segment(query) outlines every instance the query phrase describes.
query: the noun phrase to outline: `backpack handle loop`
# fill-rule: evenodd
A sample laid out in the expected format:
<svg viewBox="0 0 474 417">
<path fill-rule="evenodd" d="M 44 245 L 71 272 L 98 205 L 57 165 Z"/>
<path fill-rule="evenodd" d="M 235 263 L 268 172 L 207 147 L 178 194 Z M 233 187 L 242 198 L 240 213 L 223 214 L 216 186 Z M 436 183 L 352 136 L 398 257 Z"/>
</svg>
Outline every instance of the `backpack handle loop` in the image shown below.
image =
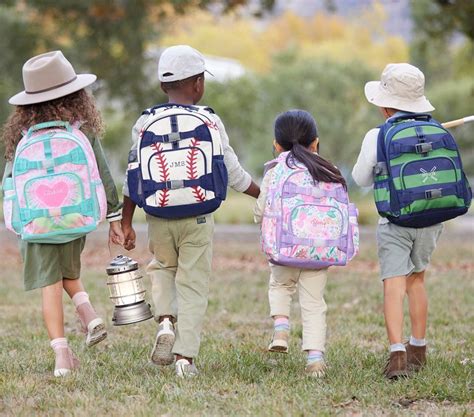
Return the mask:
<svg viewBox="0 0 474 417">
<path fill-rule="evenodd" d="M 425 113 L 417 113 L 413 114 L 405 114 L 395 117 L 389 121 L 392 123 L 400 122 L 400 121 L 412 119 L 419 120 L 424 120 L 428 121 L 428 122 L 432 120 L 432 118 L 431 114 Z"/>
<path fill-rule="evenodd" d="M 36 131 L 44 129 L 51 128 L 61 127 L 65 129 L 69 132 L 72 132 L 72 128 L 69 122 L 63 121 L 49 121 L 51 122 L 46 122 L 38 124 L 35 125 L 29 128 L 27 134 L 28 136 L 35 132 Z"/>
</svg>

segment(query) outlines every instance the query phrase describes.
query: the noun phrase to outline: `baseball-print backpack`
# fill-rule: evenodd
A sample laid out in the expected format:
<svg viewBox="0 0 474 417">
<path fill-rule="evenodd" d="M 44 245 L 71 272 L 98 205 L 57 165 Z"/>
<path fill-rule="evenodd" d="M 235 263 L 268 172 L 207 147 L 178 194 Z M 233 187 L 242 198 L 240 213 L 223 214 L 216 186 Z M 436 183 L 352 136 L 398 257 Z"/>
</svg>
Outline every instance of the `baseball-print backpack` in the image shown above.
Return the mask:
<svg viewBox="0 0 474 417">
<path fill-rule="evenodd" d="M 357 219 L 357 210 L 354 204 L 350 203 L 347 192 L 340 183 L 315 182 L 307 168 L 298 162 L 295 167 L 289 167 L 286 161 L 288 152 L 283 152 L 277 159 L 266 164 L 267 169 L 272 168 L 268 192 L 265 204 L 261 229 L 261 237 L 262 249 L 271 263 L 307 269 L 319 269 L 331 266 L 344 266 L 357 254 L 359 245 L 359 233 Z"/>
<path fill-rule="evenodd" d="M 128 182 L 131 199 L 148 214 L 164 218 L 179 218 L 195 216 L 213 212 L 218 208 L 226 196 L 228 179 L 220 133 L 211 109 L 204 107 L 165 104 L 145 111 L 148 116 L 138 140 L 136 156 L 129 157 Z"/>
<path fill-rule="evenodd" d="M 32 126 L 18 143 L 13 163 L 12 176 L 5 179 L 4 186 L 4 216 L 6 227 L 20 236 L 22 240 L 34 243 L 60 244 L 74 240 L 96 229 L 98 223 L 105 218 L 107 207 L 106 197 L 93 150 L 89 139 L 79 130 L 79 126 L 60 121 L 52 121 Z"/>
<path fill-rule="evenodd" d="M 471 203 L 472 193 L 462 166 L 460 154 L 454 138 L 445 128 L 428 114 L 406 114 L 398 117 L 390 118 L 384 125 L 380 126 L 377 149 L 377 164 L 374 170 L 374 197 L 379 214 L 393 223 L 401 226 L 417 228 L 430 226 L 453 218 L 466 213 Z"/>
</svg>

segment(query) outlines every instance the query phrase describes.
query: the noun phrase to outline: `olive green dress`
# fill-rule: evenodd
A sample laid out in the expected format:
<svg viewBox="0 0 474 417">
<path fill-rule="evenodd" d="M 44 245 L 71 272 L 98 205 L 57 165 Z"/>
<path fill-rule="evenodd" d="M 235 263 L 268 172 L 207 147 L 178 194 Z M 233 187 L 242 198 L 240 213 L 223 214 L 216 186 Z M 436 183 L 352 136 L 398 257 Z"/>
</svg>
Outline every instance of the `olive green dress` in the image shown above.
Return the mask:
<svg viewBox="0 0 474 417">
<path fill-rule="evenodd" d="M 80 256 L 85 244 L 86 238 L 85 236 L 64 244 L 53 244 L 31 243 L 20 240 L 20 250 L 23 261 L 23 268 L 24 284 L 25 290 L 30 290 L 47 286 L 54 284 L 64 278 L 69 279 L 78 279 L 80 276 L 81 265 Z M 116 188 L 109 169 L 101 144 L 100 140 L 94 138 L 91 142 L 97 162 L 100 175 L 105 189 L 107 200 L 107 215 L 118 212 L 121 207 Z M 12 163 L 8 161 L 5 167 L 4 179 L 11 175 L 12 171 Z"/>
</svg>

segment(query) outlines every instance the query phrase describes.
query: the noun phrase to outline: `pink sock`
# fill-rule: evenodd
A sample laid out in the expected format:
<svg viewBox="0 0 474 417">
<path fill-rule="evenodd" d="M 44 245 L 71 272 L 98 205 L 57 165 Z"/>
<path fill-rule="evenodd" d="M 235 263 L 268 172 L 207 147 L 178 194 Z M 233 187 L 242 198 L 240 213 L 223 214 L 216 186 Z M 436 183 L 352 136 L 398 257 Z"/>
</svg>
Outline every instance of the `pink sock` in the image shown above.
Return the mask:
<svg viewBox="0 0 474 417">
<path fill-rule="evenodd" d="M 289 318 L 285 317 L 286 318 L 278 318 L 274 320 L 274 331 L 289 331 Z"/>
<path fill-rule="evenodd" d="M 82 291 L 77 293 L 72 297 L 72 300 L 76 308 L 80 305 L 84 303 L 90 303 L 88 294 L 84 291 Z"/>
<path fill-rule="evenodd" d="M 282 325 L 289 325 L 289 318 L 278 318 L 274 320 L 274 324 L 275 326 Z"/>
<path fill-rule="evenodd" d="M 66 348 L 68 347 L 68 343 L 66 338 L 62 337 L 63 338 L 56 338 L 52 340 L 51 339 L 50 345 L 54 351 L 57 351 L 59 349 Z"/>
</svg>

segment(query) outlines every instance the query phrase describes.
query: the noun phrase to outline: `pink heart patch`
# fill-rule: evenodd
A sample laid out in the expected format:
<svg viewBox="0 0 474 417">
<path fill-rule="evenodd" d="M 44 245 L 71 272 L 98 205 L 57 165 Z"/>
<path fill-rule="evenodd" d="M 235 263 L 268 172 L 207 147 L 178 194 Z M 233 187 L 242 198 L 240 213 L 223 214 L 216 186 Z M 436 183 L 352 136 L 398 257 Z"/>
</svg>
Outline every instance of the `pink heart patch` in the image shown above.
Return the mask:
<svg viewBox="0 0 474 417">
<path fill-rule="evenodd" d="M 68 184 L 64 181 L 59 181 L 50 185 L 42 184 L 38 186 L 35 193 L 37 198 L 47 207 L 59 207 L 63 204 L 69 193 Z"/>
</svg>

